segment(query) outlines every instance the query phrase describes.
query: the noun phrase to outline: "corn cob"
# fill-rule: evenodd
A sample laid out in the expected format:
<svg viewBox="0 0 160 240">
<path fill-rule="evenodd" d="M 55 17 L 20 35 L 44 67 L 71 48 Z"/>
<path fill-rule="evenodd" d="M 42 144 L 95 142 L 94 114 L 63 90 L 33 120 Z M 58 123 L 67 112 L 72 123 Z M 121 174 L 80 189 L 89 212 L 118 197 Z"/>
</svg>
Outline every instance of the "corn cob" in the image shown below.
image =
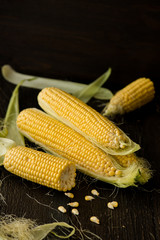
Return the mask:
<svg viewBox="0 0 160 240">
<path fill-rule="evenodd" d="M 138 150 L 141 147 L 135 143 L 121 130 L 110 121 L 104 117 L 99 113 L 78 99 L 63 91 L 59 89 L 55 88 L 45 88 L 39 93 L 38 98 L 39 105 L 49 114 L 61 121 L 75 130 L 81 134 L 104 151 L 108 153 L 113 155 L 117 154 L 120 155 L 124 155 Z"/>
<path fill-rule="evenodd" d="M 62 191 L 66 191 L 70 189 L 75 186 L 75 177 L 76 175 L 75 170 L 75 165 L 71 162 L 67 160 L 59 158 L 49 154 L 31 149 L 26 147 L 21 146 L 12 147 L 6 154 L 3 163 L 5 168 L 10 172 L 23 178 L 42 185 Z"/>
<path fill-rule="evenodd" d="M 95 178 L 115 185 L 121 187 L 126 187 L 135 184 L 136 178 L 140 175 L 143 170 L 142 165 L 139 166 L 137 162 L 132 164 L 128 168 L 124 168 L 118 164 L 114 158 L 104 152 L 99 148 L 95 146 L 83 136 L 71 128 L 62 123 L 43 112 L 37 109 L 24 109 L 19 115 L 17 119 L 17 124 L 18 128 L 22 134 L 32 141 L 46 149 L 48 151 L 52 153 L 74 162 L 79 170 L 90 176 Z"/>
<path fill-rule="evenodd" d="M 146 78 L 139 78 L 131 83 L 121 90 L 116 93 L 111 99 L 108 105 L 104 108 L 103 113 L 104 116 L 113 116 L 117 114 L 123 114 L 134 110 L 141 107 L 146 104 L 152 100 L 153 100 L 155 93 L 154 85 L 152 81 L 150 79 Z"/>
</svg>

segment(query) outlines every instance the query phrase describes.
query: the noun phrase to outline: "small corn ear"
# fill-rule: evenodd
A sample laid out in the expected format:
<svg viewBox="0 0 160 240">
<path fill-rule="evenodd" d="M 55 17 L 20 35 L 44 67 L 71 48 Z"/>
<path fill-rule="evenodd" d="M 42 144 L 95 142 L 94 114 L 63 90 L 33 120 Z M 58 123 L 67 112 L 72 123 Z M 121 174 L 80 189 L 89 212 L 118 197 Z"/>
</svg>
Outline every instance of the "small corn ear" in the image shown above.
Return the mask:
<svg viewBox="0 0 160 240">
<path fill-rule="evenodd" d="M 17 146 L 12 148 L 6 153 L 3 164 L 6 169 L 10 172 L 23 178 L 42 185 L 59 190 L 60 191 L 65 191 L 69 190 L 75 186 L 76 169 L 74 163 L 64 159 L 59 158 L 49 154 L 39 151 L 34 150 L 26 147 L 21 146 Z"/>
<path fill-rule="evenodd" d="M 140 146 L 132 141 L 129 137 L 112 122 L 104 117 L 99 113 L 78 99 L 63 91 L 59 89 L 51 87 L 53 88 L 46 88 L 41 91 L 38 96 L 38 100 L 39 104 L 42 108 L 46 112 L 72 128 L 81 134 L 87 139 L 106 152 L 113 155 L 124 155 L 139 150 Z"/>
<path fill-rule="evenodd" d="M 141 107 L 149 102 L 153 100 L 155 94 L 155 90 L 153 82 L 148 78 L 139 78 L 128 85 L 116 93 L 111 99 L 109 103 L 104 109 L 102 113 L 105 116 L 113 116 L 117 114 L 122 114 L 133 111 L 134 110 Z"/>
</svg>

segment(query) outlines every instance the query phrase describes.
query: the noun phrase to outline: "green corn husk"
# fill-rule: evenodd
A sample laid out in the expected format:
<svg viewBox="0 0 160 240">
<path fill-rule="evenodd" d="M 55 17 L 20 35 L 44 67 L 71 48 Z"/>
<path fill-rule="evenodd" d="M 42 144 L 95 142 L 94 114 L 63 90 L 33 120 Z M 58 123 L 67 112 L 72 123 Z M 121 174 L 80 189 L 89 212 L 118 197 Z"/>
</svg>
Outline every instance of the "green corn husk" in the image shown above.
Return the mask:
<svg viewBox="0 0 160 240">
<path fill-rule="evenodd" d="M 33 88 L 42 89 L 46 87 L 53 87 L 53 86 L 63 90 L 77 97 L 79 97 L 82 101 L 87 102 L 92 98 L 90 97 L 94 97 L 97 99 L 109 100 L 111 99 L 113 95 L 111 91 L 110 90 L 105 88 L 101 88 L 102 85 L 106 82 L 109 77 L 111 73 L 111 68 L 101 76 L 90 84 L 88 85 L 80 83 L 62 80 L 53 79 L 40 77 L 36 77 L 29 75 L 24 74 L 17 72 L 9 65 L 3 65 L 1 69 L 3 77 L 8 81 L 14 84 L 19 84 L 19 82 L 23 79 L 27 79 L 36 78 L 36 81 L 29 82 L 27 81 L 23 82 L 23 86 Z"/>
</svg>

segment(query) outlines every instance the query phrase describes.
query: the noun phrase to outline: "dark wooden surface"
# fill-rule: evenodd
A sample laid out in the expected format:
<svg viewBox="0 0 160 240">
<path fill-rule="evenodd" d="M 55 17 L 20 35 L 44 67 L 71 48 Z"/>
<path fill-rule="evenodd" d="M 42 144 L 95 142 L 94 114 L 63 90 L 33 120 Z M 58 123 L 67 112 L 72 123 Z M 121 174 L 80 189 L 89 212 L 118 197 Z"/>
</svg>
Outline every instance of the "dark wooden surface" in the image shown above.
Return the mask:
<svg viewBox="0 0 160 240">
<path fill-rule="evenodd" d="M 68 214 L 59 214 L 56 209 L 60 205 L 66 206 L 69 200 L 63 193 L 28 182 L 7 172 L 4 168 L 0 166 L 0 177 L 2 181 L 0 191 L 6 202 L 0 201 L 0 214 L 13 214 L 20 217 L 35 219 L 39 224 L 51 222 L 57 220 L 73 224 L 80 229 L 86 229 L 98 235 L 104 240 L 160 240 L 160 176 L 159 172 L 160 166 L 160 152 L 159 148 L 160 142 L 160 86 L 159 82 L 160 76 L 159 72 L 160 58 L 160 6 L 159 1 L 120 1 L 116 0 L 110 1 L 99 0 L 87 1 L 70 1 L 58 0 L 34 1 L 28 0 L 20 1 L 0 0 L 0 67 L 4 64 L 10 64 L 18 71 L 25 73 L 87 83 L 91 82 L 104 72 L 108 67 L 112 67 L 112 74 L 105 86 L 115 92 L 137 78 L 142 76 L 149 77 L 154 81 L 156 89 L 156 97 L 152 102 L 142 108 L 114 120 L 130 137 L 141 145 L 138 155 L 148 159 L 154 172 L 153 178 L 145 185 L 139 188 L 118 189 L 108 184 L 96 181 L 78 173 L 76 186 L 72 191 L 75 195 L 75 199 L 80 203 L 78 220 L 70 212 L 68 207 Z M 4 117 L 8 102 L 14 86 L 3 79 L 0 74 L 0 118 Z M 20 108 L 33 107 L 38 107 L 36 98 L 38 91 L 22 87 L 20 91 Z M 84 202 L 84 196 L 94 188 L 99 191 L 101 197 L 92 202 Z M 107 202 L 116 199 L 119 203 L 119 207 L 113 211 L 107 208 Z M 91 215 L 100 217 L 101 225 L 95 225 L 88 220 Z M 101 107 L 93 100 L 89 104 L 100 111 Z M 78 239 L 79 234 L 77 230 L 73 239 Z M 96 239 L 92 235 L 90 239 Z"/>
</svg>

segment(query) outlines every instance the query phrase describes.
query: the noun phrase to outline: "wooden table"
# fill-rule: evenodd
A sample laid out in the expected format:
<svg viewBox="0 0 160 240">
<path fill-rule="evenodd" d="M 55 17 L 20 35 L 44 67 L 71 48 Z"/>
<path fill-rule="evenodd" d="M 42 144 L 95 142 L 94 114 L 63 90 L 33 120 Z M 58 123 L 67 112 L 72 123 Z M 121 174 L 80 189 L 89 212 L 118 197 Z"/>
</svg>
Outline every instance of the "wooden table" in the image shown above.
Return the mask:
<svg viewBox="0 0 160 240">
<path fill-rule="evenodd" d="M 40 224 L 52 222 L 56 220 L 67 222 L 82 230 L 87 229 L 105 240 L 160 240 L 160 176 L 159 172 L 160 166 L 160 146 L 160 85 L 159 81 L 160 37 L 160 4 L 156 1 L 109 1 L 97 0 L 89 1 L 85 0 L 73 1 L 56 0 L 36 1 L 27 0 L 21 1 L 14 1 L 1 1 L 0 8 L 0 65 L 9 64 L 18 71 L 23 73 L 73 81 L 77 82 L 90 83 L 110 67 L 112 68 L 112 74 L 105 86 L 114 92 L 136 79 L 143 76 L 151 78 L 154 82 L 156 89 L 156 95 L 154 100 L 142 108 L 114 120 L 133 140 L 141 145 L 141 149 L 137 154 L 145 158 L 150 162 L 153 173 L 152 179 L 146 184 L 137 188 L 118 189 L 113 186 L 90 178 L 80 173 L 77 174 L 77 185 L 72 191 L 75 195 L 75 200 L 80 203 L 78 219 L 70 213 L 70 208 L 66 206 L 70 200 L 63 193 L 29 182 L 11 174 L 0 166 L 0 178 L 2 182 L 0 193 L 4 196 L 4 201 L 0 201 L 0 215 L 13 214 L 19 217 L 24 217 L 34 219 Z M 5 81 L 1 74 L 0 79 L 0 118 L 4 117 L 14 85 Z M 21 87 L 20 92 L 20 109 L 31 107 L 38 107 L 37 98 L 38 90 Z M 100 192 L 100 196 L 91 202 L 86 202 L 84 198 L 94 187 Z M 104 101 L 98 102 L 93 99 L 88 103 L 101 112 Z M 107 203 L 113 200 L 118 201 L 119 207 L 114 210 L 107 209 Z M 101 224 L 97 226 L 88 220 L 91 215 L 95 215 L 99 217 Z M 57 210 L 58 205 L 65 205 L 69 211 L 65 214 L 61 214 Z M 77 230 L 75 236 L 69 239 L 79 239 L 80 234 Z M 88 235 L 93 239 L 97 239 L 92 235 Z"/>
</svg>

